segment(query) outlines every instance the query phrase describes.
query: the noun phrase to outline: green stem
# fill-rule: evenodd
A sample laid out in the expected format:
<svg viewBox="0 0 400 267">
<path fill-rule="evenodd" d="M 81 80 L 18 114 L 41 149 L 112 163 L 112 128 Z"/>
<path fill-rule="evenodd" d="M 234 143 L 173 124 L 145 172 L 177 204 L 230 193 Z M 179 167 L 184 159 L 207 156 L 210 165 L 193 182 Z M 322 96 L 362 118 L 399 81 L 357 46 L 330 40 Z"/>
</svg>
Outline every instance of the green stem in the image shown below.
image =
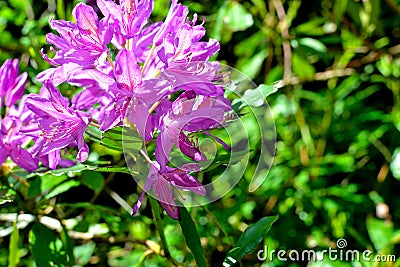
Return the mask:
<svg viewBox="0 0 400 267">
<path fill-rule="evenodd" d="M 160 214 L 160 210 L 159 205 L 155 199 L 153 197 L 149 196 L 148 200 L 149 199 L 153 215 L 154 222 L 159 233 L 162 245 L 164 252 L 165 257 L 170 258 L 170 254 L 168 248 L 164 232 L 163 223 Z"/>
<path fill-rule="evenodd" d="M 153 215 L 154 224 L 156 225 L 157 230 L 159 233 L 162 245 L 162 248 L 164 252 L 164 256 L 168 259 L 170 264 L 172 264 L 172 266 L 182 266 L 182 263 L 178 262 L 175 258 L 172 257 L 169 251 L 164 232 L 163 222 L 160 215 L 161 213 L 157 200 L 150 196 L 148 198 L 149 200 Z"/>
</svg>

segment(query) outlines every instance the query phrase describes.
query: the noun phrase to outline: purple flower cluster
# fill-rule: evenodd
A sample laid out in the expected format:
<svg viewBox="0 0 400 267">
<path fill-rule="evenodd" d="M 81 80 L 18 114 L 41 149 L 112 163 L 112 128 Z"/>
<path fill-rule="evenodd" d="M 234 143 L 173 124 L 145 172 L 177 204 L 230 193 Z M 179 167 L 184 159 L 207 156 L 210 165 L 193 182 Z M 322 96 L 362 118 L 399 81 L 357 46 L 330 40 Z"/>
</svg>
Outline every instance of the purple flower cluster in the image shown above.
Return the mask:
<svg viewBox="0 0 400 267">
<path fill-rule="evenodd" d="M 0 127 L 0 165 L 4 163 L 9 157 L 19 166 L 29 171 L 37 170 L 40 161 L 47 168 L 55 169 L 58 166 L 66 167 L 74 165 L 74 162 L 61 158 L 61 150 L 57 145 L 56 147 L 52 144 L 47 144 L 45 153 L 37 153 L 39 145 L 43 144 L 44 137 L 43 126 L 34 123 L 38 120 L 42 120 L 46 121 L 48 129 L 52 127 L 44 114 L 37 117 L 33 111 L 43 109 L 51 111 L 51 107 L 56 106 L 58 102 L 51 98 L 44 97 L 47 88 L 43 87 L 41 96 L 31 96 L 23 95 L 27 77 L 27 73 L 18 74 L 18 59 L 12 60 L 6 60 L 0 69 L 0 85 L 1 89 L 0 100 L 0 109 L 4 110 L 4 116 L 0 118 L 1 122 Z M 52 92 L 62 98 L 59 91 L 50 84 L 48 86 Z M 30 102 L 35 98 L 43 100 L 42 102 Z M 34 146 L 27 148 L 32 141 L 35 142 Z M 18 106 L 15 104 L 19 101 Z M 83 133 L 82 135 L 82 143 L 83 141 Z"/>
<path fill-rule="evenodd" d="M 9 116 L 2 121 L 1 132 L 0 163 L 8 156 L 27 171 L 35 169 L 39 161 L 51 168 L 69 163 L 61 158 L 61 151 L 68 147 L 77 146 L 78 150 L 76 159 L 81 162 L 87 160 L 89 149 L 83 137 L 88 123 L 98 124 L 100 129 L 105 131 L 128 122 L 136 127 L 141 136 L 146 142 L 156 138 L 155 160 L 150 162 L 150 169 L 143 191 L 152 190 L 170 217 L 177 219 L 179 214 L 174 203 L 173 188 L 192 191 L 201 195 L 206 195 L 204 187 L 189 173 L 199 171 L 199 163 L 193 163 L 175 168 L 169 167 L 169 155 L 174 145 L 185 155 L 195 161 L 206 160 L 196 143 L 189 138 L 189 134 L 221 127 L 225 122 L 225 114 L 231 110 L 230 102 L 223 96 L 224 90 L 218 79 L 219 63 L 208 61 L 220 48 L 217 40 L 201 41 L 205 34 L 204 22 L 198 23 L 196 14 L 189 21 L 188 8 L 173 0 L 168 14 L 164 22 L 149 23 L 149 18 L 153 9 L 153 0 L 121 0 L 118 4 L 110 0 L 97 0 L 97 6 L 101 13 L 101 20 L 91 6 L 81 3 L 74 8 L 73 13 L 76 23 L 62 20 L 50 20 L 50 27 L 59 34 L 48 33 L 46 37 L 48 43 L 52 45 L 49 51 L 41 51 L 43 56 L 53 67 L 39 74 L 36 79 L 45 85 L 39 95 L 31 95 L 21 100 L 19 113 L 30 114 L 21 120 L 21 116 Z M 1 96 L 7 108 L 11 106 L 22 96 L 26 73 L 17 77 L 17 61 L 6 61 L 1 70 Z M 70 100 L 63 97 L 56 87 L 62 83 L 67 83 L 84 89 Z M 27 150 L 23 149 L 22 143 L 34 140 L 34 145 Z M 134 214 L 139 209 L 143 194 L 134 208 Z"/>
<path fill-rule="evenodd" d="M 25 148 L 26 144 L 30 141 L 30 138 L 20 133 L 20 131 L 23 125 L 23 121 L 28 118 L 21 108 L 19 109 L 15 104 L 20 99 L 24 92 L 24 89 L 27 78 L 27 73 L 18 74 L 18 59 L 11 60 L 8 58 L 0 68 L 0 110 L 5 110 L 5 115 L 3 119 L 0 115 L 1 122 L 0 127 L 0 165 L 2 165 L 9 156 L 17 165 L 30 171 L 35 170 L 38 166 L 38 161 L 32 157 L 31 153 Z"/>
</svg>

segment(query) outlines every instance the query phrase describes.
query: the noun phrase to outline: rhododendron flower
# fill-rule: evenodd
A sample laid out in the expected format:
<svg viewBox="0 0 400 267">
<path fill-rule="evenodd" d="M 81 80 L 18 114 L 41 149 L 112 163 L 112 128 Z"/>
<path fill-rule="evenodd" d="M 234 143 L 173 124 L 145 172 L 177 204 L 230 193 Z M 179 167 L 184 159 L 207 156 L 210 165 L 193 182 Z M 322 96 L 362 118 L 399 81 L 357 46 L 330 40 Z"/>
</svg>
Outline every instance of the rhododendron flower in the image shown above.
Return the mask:
<svg viewBox="0 0 400 267">
<path fill-rule="evenodd" d="M 27 73 L 25 72 L 18 76 L 18 59 L 11 60 L 7 59 L 1 67 L 0 70 L 0 109 L 3 102 L 3 96 L 4 98 L 4 102 L 5 106 L 10 107 L 16 103 L 20 99 L 24 92 L 24 89 L 27 77 Z"/>
<path fill-rule="evenodd" d="M 165 101 L 162 108 L 168 111 L 159 117 L 157 128 L 161 130 L 156 141 L 156 159 L 161 164 L 161 169 L 165 168 L 168 162 L 168 156 L 174 144 L 182 151 L 180 152 L 195 160 L 205 160 L 205 157 L 189 139 L 184 132 L 195 132 L 208 130 L 216 127 L 220 127 L 224 122 L 224 114 L 232 109 L 227 99 L 202 96 L 197 96 L 194 91 L 186 91 L 180 95 L 180 97 L 173 102 Z"/>
<path fill-rule="evenodd" d="M 189 173 L 200 171 L 195 168 L 170 169 L 169 156 L 174 145 L 185 155 L 196 161 L 207 160 L 191 137 L 198 132 L 218 128 L 225 124 L 226 113 L 231 111 L 231 105 L 224 95 L 219 63 L 208 61 L 221 48 L 216 40 L 201 41 L 205 35 L 204 20 L 199 23 L 195 14 L 190 21 L 188 17 L 189 10 L 176 0 L 172 0 L 170 9 L 164 22 L 149 23 L 149 18 L 154 6 L 154 0 L 121 0 L 118 4 L 111 0 L 98 0 L 97 5 L 103 16 L 100 20 L 93 8 L 80 2 L 74 9 L 73 13 L 76 23 L 60 20 L 50 20 L 50 25 L 59 35 L 48 33 L 47 40 L 53 47 L 54 58 L 43 55 L 54 67 L 44 71 L 37 76 L 37 80 L 45 84 L 50 94 L 39 96 L 30 96 L 27 102 L 35 115 L 33 119 L 34 123 L 25 127 L 25 133 L 33 137 L 35 143 L 31 149 L 34 156 L 42 159 L 44 164 L 54 168 L 54 162 L 60 162 L 59 155 L 61 149 L 71 146 L 77 145 L 79 150 L 77 161 L 84 161 L 88 156 L 88 148 L 83 138 L 84 131 L 90 120 L 94 120 L 102 131 L 107 131 L 115 127 L 126 125 L 136 129 L 146 144 L 156 138 L 155 161 L 147 160 L 151 167 L 147 178 L 145 191 L 152 189 L 169 215 L 174 218 L 178 216 L 173 197 L 173 187 L 200 185 Z M 71 107 L 54 86 L 64 83 L 83 88 L 72 100 Z M 221 140 L 215 137 L 216 141 L 228 148 Z M 53 157 L 47 161 L 43 156 Z M 196 191 L 204 195 L 206 191 Z"/>
<path fill-rule="evenodd" d="M 26 102 L 29 109 L 38 116 L 33 123 L 37 123 L 38 128 L 26 133 L 38 138 L 32 148 L 32 152 L 35 157 L 39 157 L 61 149 L 71 145 L 77 145 L 79 150 L 77 157 L 77 160 L 81 162 L 87 159 L 89 151 L 88 147 L 84 140 L 84 132 L 90 120 L 90 116 L 87 114 L 79 111 L 75 111 L 68 107 L 68 100 L 66 100 L 54 86 L 51 82 L 46 82 L 45 85 L 49 93 L 49 98 L 33 95 L 29 96 Z"/>
<path fill-rule="evenodd" d="M 178 168 L 173 168 L 167 167 L 162 170 L 157 162 L 152 162 L 150 165 L 149 173 L 143 188 L 143 192 L 139 198 L 139 199 L 133 208 L 133 216 L 137 213 L 141 205 L 143 198 L 145 192 L 152 190 L 155 196 L 159 201 L 161 205 L 170 217 L 175 219 L 179 219 L 179 212 L 176 204 L 175 203 L 175 196 L 172 188 L 176 188 L 182 190 L 188 190 L 203 196 L 206 196 L 206 190 L 196 178 L 189 174 L 189 172 L 198 172 L 200 169 L 198 164 L 187 164 L 183 165 Z"/>
<path fill-rule="evenodd" d="M 19 166 L 29 171 L 37 169 L 38 165 L 38 161 L 32 157 L 32 156 L 23 146 L 27 139 L 27 137 L 20 134 L 20 130 L 23 123 L 16 117 L 9 116 L 4 118 L 1 122 L 0 135 L 0 166 L 6 160 L 8 156 Z"/>
<path fill-rule="evenodd" d="M 76 163 L 74 161 L 62 158 L 62 151 L 60 150 L 55 150 L 43 156 L 37 157 L 36 157 L 46 168 L 51 169 L 56 169 L 58 165 L 59 166 L 64 168 L 74 166 Z"/>
<path fill-rule="evenodd" d="M 119 5 L 110 0 L 98 0 L 97 3 L 99 8 L 104 15 L 109 17 L 117 23 L 115 23 L 116 27 L 115 32 L 117 36 L 117 39 L 123 38 L 121 45 L 125 44 L 126 39 L 132 38 L 132 37 L 140 35 L 140 31 L 146 23 L 153 9 L 153 1 L 149 0 L 144 0 L 140 1 L 136 0 L 121 0 Z"/>
<path fill-rule="evenodd" d="M 80 3 L 73 9 L 73 15 L 77 22 L 76 24 L 71 22 L 60 20 L 50 20 L 50 24 L 53 29 L 59 33 L 59 36 L 52 33 L 47 34 L 46 39 L 48 43 L 54 45 L 56 49 L 51 49 L 56 55 L 51 59 L 42 52 L 43 57 L 52 65 L 59 65 L 73 62 L 81 65 L 90 67 L 99 64 L 98 60 L 105 60 L 108 50 L 106 45 L 110 42 L 112 37 L 113 27 L 109 22 L 107 16 L 99 21 L 97 15 L 91 6 L 81 3 Z"/>
</svg>

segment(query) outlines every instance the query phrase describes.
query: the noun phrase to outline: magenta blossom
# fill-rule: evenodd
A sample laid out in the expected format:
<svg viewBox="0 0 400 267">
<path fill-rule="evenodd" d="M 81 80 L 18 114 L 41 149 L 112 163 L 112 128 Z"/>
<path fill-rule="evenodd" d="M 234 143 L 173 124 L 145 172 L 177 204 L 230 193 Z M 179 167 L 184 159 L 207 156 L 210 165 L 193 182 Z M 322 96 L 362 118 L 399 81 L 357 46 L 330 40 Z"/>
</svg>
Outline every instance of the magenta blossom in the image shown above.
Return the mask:
<svg viewBox="0 0 400 267">
<path fill-rule="evenodd" d="M 153 44 L 157 46 L 161 44 L 163 41 L 164 37 L 167 37 L 172 34 L 176 33 L 177 29 L 184 23 L 188 14 L 188 8 L 178 3 L 178 0 L 172 0 L 170 9 L 165 21 L 162 25 L 160 29 L 157 33 L 154 38 Z"/>
<path fill-rule="evenodd" d="M 133 52 L 125 49 L 120 51 L 116 57 L 116 61 L 114 69 L 114 75 L 116 80 L 115 85 L 117 86 L 110 87 L 110 99 L 100 113 L 99 120 L 101 126 L 100 129 L 107 130 L 117 125 L 121 124 L 123 120 L 130 101 L 133 98 L 142 82 L 142 76 L 140 68 Z"/>
<path fill-rule="evenodd" d="M 133 124 L 137 127 L 141 136 L 147 141 L 152 140 L 152 136 L 153 125 L 150 112 L 153 105 L 166 96 L 171 93 L 169 83 L 160 79 L 153 79 L 143 80 L 141 71 L 134 53 L 126 49 L 124 49 L 117 53 L 114 74 L 116 81 L 116 86 L 110 87 L 109 91 L 111 98 L 99 114 L 99 121 L 101 125 L 100 129 L 107 130 L 117 125 L 120 125 L 124 119 L 128 119 Z"/>
<path fill-rule="evenodd" d="M 214 97 L 196 96 L 195 91 L 186 91 L 177 99 L 172 103 L 168 101 L 163 102 L 163 106 L 160 107 L 161 111 L 163 108 L 166 112 L 160 116 L 156 126 L 160 131 L 156 141 L 156 159 L 161 164 L 161 169 L 165 168 L 168 162 L 168 158 L 174 144 L 180 149 L 183 154 L 197 161 L 201 160 L 205 160 L 205 156 L 201 153 L 194 143 L 191 142 L 186 133 L 190 133 L 207 130 L 220 127 L 224 122 L 225 113 L 232 109 L 228 101 L 222 97 L 218 98 Z"/>
<path fill-rule="evenodd" d="M 43 57 L 52 65 L 58 65 L 73 62 L 85 66 L 92 67 L 101 63 L 100 61 L 105 61 L 108 51 L 106 45 L 111 41 L 113 30 L 113 26 L 109 22 L 107 16 L 99 21 L 97 15 L 91 6 L 81 3 L 80 3 L 73 9 L 73 14 L 77 22 L 76 24 L 71 22 L 60 20 L 50 20 L 51 27 L 58 32 L 60 36 L 58 36 L 52 33 L 47 34 L 46 39 L 48 43 L 54 45 L 57 49 L 52 49 L 55 55 L 52 59 L 42 53 Z"/>
<path fill-rule="evenodd" d="M 74 166 L 76 164 L 74 161 L 62 158 L 62 151 L 60 150 L 56 150 L 51 152 L 46 155 L 38 157 L 37 158 L 46 168 L 51 169 L 56 169 L 58 165 L 59 166 L 63 168 Z"/>
<path fill-rule="evenodd" d="M 20 130 L 23 123 L 16 117 L 8 116 L 3 119 L 1 123 L 0 138 L 0 166 L 6 160 L 8 156 L 18 165 L 26 170 L 31 171 L 37 169 L 38 165 L 38 161 L 32 157 L 32 155 L 24 148 L 24 144 L 29 138 L 20 134 Z"/>
<path fill-rule="evenodd" d="M 5 106 L 10 107 L 16 103 L 20 99 L 24 92 L 24 89 L 27 77 L 27 73 L 25 72 L 18 76 L 18 59 L 10 60 L 8 58 L 0 68 L 0 109 L 2 106 L 4 96 L 4 100 Z"/>
<path fill-rule="evenodd" d="M 79 150 L 77 157 L 78 161 L 82 162 L 87 159 L 89 150 L 84 140 L 84 132 L 90 120 L 90 116 L 88 114 L 78 111 L 73 110 L 68 107 L 68 102 L 54 86 L 49 80 L 45 85 L 49 93 L 49 97 L 47 98 L 40 96 L 30 95 L 27 100 L 27 105 L 37 117 L 33 123 L 37 123 L 39 127 L 25 133 L 38 138 L 32 148 L 32 152 L 35 157 L 40 157 L 61 149 L 71 145 L 77 145 Z"/>
<path fill-rule="evenodd" d="M 198 172 L 200 169 L 198 164 L 186 164 L 178 168 L 172 168 L 168 167 L 163 170 L 160 169 L 160 165 L 156 162 L 152 162 L 150 166 L 149 174 L 144 185 L 143 192 L 139 198 L 139 199 L 133 208 L 133 215 L 137 214 L 143 199 L 144 193 L 152 190 L 155 196 L 169 216 L 175 219 L 179 219 L 179 211 L 175 202 L 175 198 L 173 188 L 188 191 L 188 190 L 203 196 L 206 196 L 206 190 L 196 178 L 189 174 L 189 172 Z"/>
<path fill-rule="evenodd" d="M 33 155 L 41 160 L 43 164 L 52 168 L 58 163 L 63 164 L 59 150 L 72 146 L 78 146 L 79 151 L 77 159 L 83 162 L 88 156 L 88 148 L 83 138 L 85 129 L 91 119 L 98 123 L 100 130 L 107 131 L 115 127 L 125 125 L 136 129 L 146 145 L 156 138 L 154 159 L 149 159 L 151 165 L 144 191 L 152 190 L 172 219 L 179 217 L 174 200 L 174 189 L 191 190 L 201 195 L 205 195 L 205 189 L 188 173 L 200 171 L 198 167 L 183 166 L 177 169 L 170 168 L 168 160 L 174 145 L 186 156 L 196 161 L 206 160 L 205 155 L 200 151 L 194 135 L 201 131 L 208 135 L 208 130 L 220 127 L 226 123 L 226 115 L 232 110 L 229 101 L 224 97 L 223 78 L 219 62 L 210 62 L 210 58 L 220 49 L 219 43 L 213 39 L 202 41 L 205 35 L 204 20 L 198 22 L 196 14 L 192 19 L 188 18 L 189 10 L 177 0 L 172 0 L 167 17 L 163 22 L 152 23 L 149 18 L 154 6 L 154 0 L 97 0 L 98 10 L 102 13 L 100 20 L 92 7 L 79 2 L 72 13 L 77 23 L 59 20 L 50 20 L 50 25 L 58 34 L 48 33 L 47 40 L 52 46 L 53 58 L 42 56 L 55 67 L 44 71 L 37 76 L 37 80 L 45 84 L 49 92 L 47 95 L 30 96 L 26 105 L 34 112 L 33 122 L 24 127 L 24 132 L 34 138 Z M 54 86 L 65 83 L 82 88 L 80 92 L 73 97 L 71 107 Z M 215 140 L 230 148 L 215 136 Z M 136 213 L 143 195 L 135 208 Z"/>
<path fill-rule="evenodd" d="M 132 38 L 139 35 L 141 30 L 146 23 L 153 9 L 153 0 L 121 0 L 119 5 L 114 2 L 110 0 L 98 0 L 97 2 L 99 8 L 105 16 L 109 16 L 113 20 L 115 21 L 117 38 L 122 38 L 122 44 L 125 44 L 126 39 Z"/>
</svg>

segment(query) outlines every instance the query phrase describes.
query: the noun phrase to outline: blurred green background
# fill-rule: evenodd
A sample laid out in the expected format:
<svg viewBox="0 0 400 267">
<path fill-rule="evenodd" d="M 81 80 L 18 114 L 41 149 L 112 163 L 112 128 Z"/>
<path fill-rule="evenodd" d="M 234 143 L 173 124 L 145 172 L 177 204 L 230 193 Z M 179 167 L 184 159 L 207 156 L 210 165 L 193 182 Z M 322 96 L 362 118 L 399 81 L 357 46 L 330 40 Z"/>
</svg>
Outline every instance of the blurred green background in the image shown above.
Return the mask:
<svg viewBox="0 0 400 267">
<path fill-rule="evenodd" d="M 194 13 L 206 18 L 207 38 L 216 38 L 222 43 L 217 59 L 241 71 L 258 84 L 271 83 L 280 80 L 278 92 L 268 97 L 268 102 L 273 112 L 277 133 L 276 154 L 273 166 L 265 182 L 256 192 L 249 193 L 248 188 L 257 157 L 233 191 L 217 202 L 189 210 L 197 226 L 209 266 L 221 266 L 224 258 L 247 226 L 268 215 L 279 215 L 264 242 L 271 249 L 321 250 L 335 247 L 338 238 L 345 238 L 349 249 L 370 250 L 376 255 L 395 255 L 397 262 L 338 262 L 326 260 L 322 262 L 283 262 L 276 259 L 263 261 L 257 259 L 256 253 L 264 244 L 245 257 L 238 266 L 400 266 L 400 176 L 400 0 L 341 0 L 303 1 L 276 0 L 264 1 L 203 0 L 199 1 L 181 1 Z M 3 202 L 0 207 L 0 266 L 41 266 L 36 264 L 34 258 L 50 252 L 36 250 L 36 243 L 47 242 L 60 259 L 72 259 L 71 266 L 173 266 L 161 253 L 158 237 L 149 207 L 145 204 L 140 216 L 132 218 L 126 210 L 137 200 L 140 191 L 129 174 L 84 171 L 62 174 L 30 175 L 23 172 L 0 177 Z M 77 2 L 50 0 L 46 1 L 15 0 L 0 2 L 0 64 L 8 58 L 19 57 L 21 71 L 27 71 L 30 79 L 26 88 L 27 92 L 37 92 L 41 86 L 35 80 L 35 75 L 50 66 L 40 57 L 39 49 L 46 46 L 45 34 L 50 32 L 48 21 L 50 17 L 72 20 L 71 11 Z M 165 232 L 172 257 L 184 266 L 195 266 L 194 260 L 183 242 L 184 238 L 176 221 L 165 216 Z M 93 144 L 91 159 L 107 161 L 121 165 L 125 164 L 121 153 Z M 58 226 L 59 233 L 33 221 L 16 231 L 12 223 L 17 213 L 27 213 L 27 221 L 50 217 L 56 220 L 45 225 L 55 225 L 60 221 L 64 227 Z M 154 21 L 164 20 L 170 1 L 157 0 L 153 17 Z M 11 260 L 21 258 L 15 265 Z M 19 257 L 9 256 L 17 252 Z"/>
</svg>

